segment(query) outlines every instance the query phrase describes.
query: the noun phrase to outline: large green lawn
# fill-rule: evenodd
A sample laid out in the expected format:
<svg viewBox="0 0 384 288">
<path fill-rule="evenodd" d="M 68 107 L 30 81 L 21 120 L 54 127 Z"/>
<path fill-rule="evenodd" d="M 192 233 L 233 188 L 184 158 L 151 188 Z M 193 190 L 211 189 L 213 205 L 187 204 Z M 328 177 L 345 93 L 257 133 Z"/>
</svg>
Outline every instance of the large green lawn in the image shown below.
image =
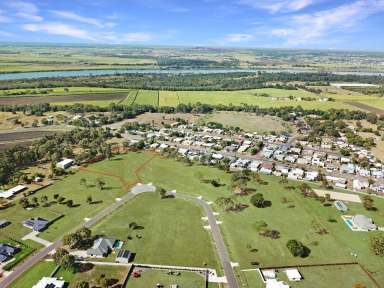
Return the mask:
<svg viewBox="0 0 384 288">
<path fill-rule="evenodd" d="M 104 235 L 125 241 L 124 247 L 136 253 L 134 261 L 138 263 L 143 263 L 200 267 L 208 266 L 213 268 L 217 267 L 215 255 L 210 235 L 203 227 L 204 223 L 201 219 L 203 215 L 200 208 L 196 204 L 177 199 L 165 199 L 161 200 L 158 193 L 150 193 L 137 196 L 114 213 L 97 224 L 92 230 L 95 235 Z M 136 223 L 143 229 L 135 230 L 130 229 L 129 225 L 132 221 Z M 117 255 L 110 255 L 113 259 Z"/>
<path fill-rule="evenodd" d="M 58 194 L 68 200 L 71 199 L 77 207 L 69 208 L 65 205 L 59 204 L 53 204 L 49 207 L 45 208 L 40 206 L 31 210 L 25 210 L 17 202 L 14 206 L 5 210 L 0 210 L 0 218 L 9 220 L 12 224 L 0 230 L 0 238 L 11 237 L 18 240 L 31 231 L 22 225 L 22 221 L 32 217 L 42 217 L 48 220 L 52 220 L 61 215 L 65 216 L 55 222 L 45 231 L 40 233 L 40 237 L 52 241 L 61 237 L 74 229 L 84 222 L 84 218 L 90 218 L 104 208 L 116 201 L 115 199 L 127 193 L 126 188 L 123 188 L 120 180 L 113 177 L 79 171 L 73 175 L 67 177 L 60 181 L 56 181 L 54 185 L 39 191 L 35 194 L 28 197 L 30 200 L 34 197 L 40 198 L 46 194 L 51 202 L 54 200 L 54 195 Z M 131 181 L 132 185 L 136 180 L 134 174 L 134 170 L 143 163 L 150 158 L 150 154 L 131 154 L 126 157 L 123 167 L 125 173 L 124 175 L 127 182 Z M 99 169 L 103 172 L 103 167 L 115 165 L 112 163 L 123 163 L 118 160 L 111 160 L 113 161 L 100 162 L 90 166 L 89 169 Z M 93 184 L 98 177 L 104 178 L 106 185 L 105 189 L 100 190 Z M 81 186 L 80 182 L 80 178 L 85 178 L 90 187 Z M 87 196 L 91 196 L 95 204 L 86 204 Z"/>
<path fill-rule="evenodd" d="M 353 232 L 343 222 L 338 211 L 332 206 L 326 207 L 317 200 L 302 197 L 298 189 L 288 190 L 278 177 L 270 176 L 261 176 L 268 184 L 262 185 L 252 181 L 248 185 L 254 188 L 272 202 L 272 206 L 264 209 L 251 206 L 243 211 L 238 213 L 222 211 L 215 203 L 212 207 L 221 214 L 217 218 L 224 223 L 220 226 L 232 260 L 241 264 L 236 273 L 243 279 L 247 279 L 249 274 L 245 274 L 239 270 L 253 268 L 252 262 L 259 262 L 261 266 L 273 266 L 333 263 L 358 261 L 380 282 L 384 281 L 384 259 L 372 255 L 369 248 L 369 237 L 375 233 Z M 203 230 L 202 211 L 194 204 L 175 199 L 161 200 L 157 194 L 145 194 L 139 196 L 126 204 L 93 228 L 94 232 L 125 240 L 125 247 L 137 253 L 135 261 L 152 263 L 200 266 L 205 262 L 211 267 L 217 263 L 209 232 Z M 115 160 L 100 162 L 90 166 L 91 172 L 81 172 L 55 184 L 51 187 L 38 193 L 40 196 L 46 194 L 50 196 L 54 193 L 73 198 L 80 207 L 70 209 L 64 206 L 55 205 L 51 208 L 67 215 L 41 235 L 47 239 L 54 239 L 72 229 L 74 224 L 81 223 L 86 215 L 91 215 L 123 193 L 121 182 L 127 183 L 133 180 L 135 170 L 154 154 L 144 153 L 130 153 L 116 157 Z M 139 172 L 142 183 L 152 182 L 155 186 L 195 196 L 202 196 L 205 200 L 214 202 L 219 197 L 228 197 L 233 195 L 230 187 L 230 174 L 214 168 L 197 165 L 190 166 L 173 160 L 155 157 Z M 361 204 L 348 204 L 349 208 L 348 215 L 363 214 L 371 217 L 380 226 L 384 226 L 384 200 L 375 198 L 376 212 L 366 211 Z M 82 176 L 92 181 L 96 176 L 96 171 L 117 176 L 105 178 L 110 188 L 103 191 L 80 186 L 79 181 Z M 296 239 L 301 241 L 312 250 L 308 258 L 294 258 L 285 246 L 288 239 Z M 38 208 L 31 211 L 25 211 L 18 206 L 2 211 L 2 218 L 12 219 L 24 219 L 26 215 L 50 213 L 46 208 Z M 275 240 L 259 236 L 256 227 L 256 221 L 265 221 L 270 229 L 274 229 L 280 231 L 280 238 Z M 18 221 L 14 220 L 8 231 L 20 237 L 30 230 L 21 227 Z M 103 199 L 101 206 L 85 204 L 85 198 L 90 193 L 96 199 Z M 353 281 L 366 282 L 366 275 L 360 270 L 342 274 L 353 273 Z M 134 231 L 129 230 L 129 223 L 134 221 L 145 229 Z M 346 276 L 334 275 L 330 272 L 329 285 Z M 202 180 L 217 180 L 223 185 L 216 188 Z M 248 204 L 250 196 L 236 196 L 237 201 Z M 305 271 L 309 279 L 318 279 L 317 272 Z M 312 287 L 310 281 L 303 281 L 300 287 Z M 325 229 L 328 233 L 320 236 L 319 229 Z M 298 187 L 300 183 L 291 181 L 289 184 Z M 351 253 L 357 254 L 357 258 L 351 256 Z M 336 223 L 330 222 L 329 219 L 335 219 Z M 128 240 L 126 236 L 132 236 L 132 240 Z M 250 251 L 257 248 L 257 252 Z"/>
<path fill-rule="evenodd" d="M 23 275 L 10 285 L 11 288 L 31 287 L 36 284 L 43 277 L 48 277 L 53 272 L 55 268 L 55 264 L 52 262 L 48 262 L 42 261 L 44 262 L 40 262 L 34 266 Z"/>
<path fill-rule="evenodd" d="M 128 281 L 128 287 L 141 288 L 145 288 L 156 287 L 156 284 L 160 283 L 165 287 L 169 287 L 173 284 L 176 284 L 183 288 L 205 288 L 205 282 L 203 276 L 193 272 L 180 272 L 180 275 L 168 275 L 168 270 L 146 270 L 141 273 L 141 277 L 137 278 L 131 277 Z"/>
</svg>

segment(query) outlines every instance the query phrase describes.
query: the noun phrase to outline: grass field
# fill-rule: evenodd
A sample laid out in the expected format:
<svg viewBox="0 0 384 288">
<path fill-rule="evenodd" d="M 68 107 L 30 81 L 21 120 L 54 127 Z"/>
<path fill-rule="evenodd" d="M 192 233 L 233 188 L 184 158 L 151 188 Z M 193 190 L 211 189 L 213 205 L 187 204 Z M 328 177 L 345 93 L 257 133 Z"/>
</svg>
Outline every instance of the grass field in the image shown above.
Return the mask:
<svg viewBox="0 0 384 288">
<path fill-rule="evenodd" d="M 177 284 L 179 287 L 188 288 L 205 288 L 205 282 L 203 276 L 193 272 L 180 272 L 180 275 L 168 275 L 167 270 L 146 270 L 141 273 L 141 277 L 137 278 L 131 277 L 128 281 L 128 287 L 142 288 L 146 288 L 155 287 L 159 283 L 163 285 L 163 287 L 169 287 L 173 284 Z"/>
<path fill-rule="evenodd" d="M 159 264 L 170 265 L 182 265 L 196 267 L 216 267 L 215 256 L 209 234 L 203 227 L 204 224 L 201 219 L 203 215 L 199 207 L 194 204 L 177 199 L 166 199 L 161 200 L 158 193 L 139 195 L 110 216 L 106 218 L 98 224 L 92 229 L 95 235 L 105 235 L 126 241 L 123 246 L 136 254 L 134 262 L 141 263 Z M 132 230 L 128 227 L 131 222 L 135 222 L 144 228 L 141 230 Z M 129 236 L 133 240 L 128 240 Z"/>
<path fill-rule="evenodd" d="M 62 236 L 84 222 L 84 218 L 91 217 L 101 210 L 115 201 L 115 198 L 120 197 L 127 192 L 118 179 L 106 176 L 100 176 L 84 172 L 79 172 L 58 182 L 54 185 L 39 191 L 35 195 L 29 196 L 30 201 L 34 197 L 40 198 L 44 195 L 48 196 L 49 201 L 54 201 L 53 194 L 58 194 L 64 198 L 73 200 L 74 204 L 79 206 L 71 208 L 61 204 L 53 204 L 49 207 L 45 208 L 40 206 L 31 210 L 24 210 L 18 203 L 14 206 L 5 210 L 0 211 L 0 218 L 9 220 L 12 224 L 0 230 L 0 237 L 6 237 L 9 235 L 18 240 L 31 231 L 22 225 L 22 221 L 32 217 L 42 217 L 48 220 L 52 220 L 60 215 L 64 215 L 64 217 L 55 222 L 45 231 L 39 234 L 41 237 L 50 241 L 54 240 Z M 151 157 L 147 154 L 132 154 L 126 159 L 125 176 L 126 181 L 137 181 L 134 176 L 134 170 Z M 106 183 L 106 188 L 101 191 L 92 185 L 97 177 L 102 177 Z M 86 188 L 80 184 L 80 178 L 85 178 L 92 187 Z M 96 163 L 93 167 L 100 167 L 101 172 L 104 166 L 108 166 L 108 162 L 116 162 L 114 161 Z M 94 201 L 99 204 L 87 204 L 86 199 L 90 195 Z"/>
<path fill-rule="evenodd" d="M 289 126 L 285 125 L 283 121 L 278 118 L 275 118 L 267 116 L 258 116 L 250 113 L 232 112 L 215 112 L 217 113 L 210 114 L 203 118 L 204 123 L 212 121 L 217 122 L 222 124 L 226 127 L 238 127 L 246 131 L 262 133 L 272 132 L 277 132 L 277 133 L 289 130 Z"/>
<path fill-rule="evenodd" d="M 60 269 L 54 276 L 59 278 L 63 277 L 69 284 L 68 288 L 76 288 L 77 283 L 84 281 L 88 282 L 90 285 L 90 287 L 98 287 L 97 279 L 102 275 L 109 279 L 113 279 L 115 283 L 113 287 L 121 287 L 118 285 L 122 285 L 124 280 L 127 275 L 128 271 L 128 267 L 104 266 L 94 266 L 90 271 L 78 273 L 73 273 Z"/>
<path fill-rule="evenodd" d="M 220 214 L 218 220 L 222 221 L 221 229 L 230 253 L 231 261 L 239 263 L 238 274 L 242 277 L 252 277 L 239 271 L 243 269 L 255 268 L 251 262 L 258 262 L 262 266 L 273 266 L 351 262 L 358 261 L 380 282 L 384 281 L 384 259 L 372 255 L 369 246 L 369 237 L 376 233 L 352 232 L 341 219 L 341 215 L 333 206 L 327 207 L 313 199 L 302 197 L 298 189 L 289 190 L 279 182 L 280 178 L 272 176 L 261 176 L 268 184 L 262 185 L 252 181 L 248 185 L 254 188 L 272 202 L 272 206 L 262 209 L 251 206 L 243 211 L 236 213 L 223 212 L 216 204 L 212 205 Z M 100 233 L 126 240 L 128 235 L 132 234 L 134 240 L 130 240 L 125 243 L 127 248 L 137 253 L 137 261 L 160 262 L 201 266 L 203 262 L 210 263 L 215 260 L 211 247 L 210 235 L 202 229 L 201 210 L 192 204 L 173 199 L 161 200 L 154 194 L 146 194 L 136 198 L 97 225 L 94 229 L 96 233 Z M 122 193 L 118 179 L 132 180 L 135 167 L 153 155 L 146 152 L 122 155 L 111 161 L 104 161 L 90 166 L 91 172 L 82 172 L 67 178 L 42 192 L 39 196 L 57 191 L 61 194 L 73 197 L 76 203 L 81 203 L 80 207 L 68 209 L 64 206 L 56 208 L 67 215 L 41 235 L 47 239 L 54 239 L 71 229 L 77 223 L 81 223 L 85 216 L 96 212 L 98 206 L 84 204 L 86 196 L 92 191 L 95 200 L 105 199 L 102 206 Z M 140 173 L 142 183 L 152 182 L 156 186 L 186 194 L 203 197 L 206 201 L 214 201 L 220 197 L 234 197 L 238 202 L 249 204 L 249 196 L 234 196 L 230 186 L 230 174 L 217 169 L 198 165 L 189 166 L 173 160 L 156 157 Z M 366 211 L 361 204 L 348 204 L 348 215 L 364 214 L 374 219 L 377 225 L 384 226 L 384 200 L 375 198 L 376 212 Z M 79 186 L 79 180 L 81 176 L 93 179 L 95 171 L 112 174 L 116 177 L 106 178 L 110 190 L 99 191 Z M 294 258 L 285 246 L 288 239 L 298 239 L 312 250 L 308 258 Z M 256 226 L 256 221 L 265 221 L 270 229 L 274 229 L 280 232 L 280 238 L 273 240 L 259 235 Z M 17 206 L 1 212 L 1 218 L 24 219 L 26 211 Z M 27 233 L 27 229 L 18 224 L 20 220 L 12 220 L 13 224 L 2 233 L 13 233 L 17 238 Z M 138 232 L 143 235 L 141 239 L 136 239 L 136 233 L 130 232 L 127 226 L 133 220 L 145 228 Z M 370 287 L 365 274 L 361 270 L 353 272 L 353 281 L 360 281 Z M 203 180 L 216 179 L 224 186 L 215 188 Z M 324 282 L 330 285 L 339 279 L 337 275 L 330 276 Z M 41 216 L 48 211 L 38 208 L 28 212 Z M 316 281 L 318 273 L 309 271 L 307 277 Z M 300 287 L 311 287 L 310 282 L 304 281 Z M 290 185 L 298 186 L 299 182 L 290 182 Z M 358 254 L 355 259 L 350 253 Z M 203 242 L 195 242 L 200 238 Z M 330 223 L 329 219 L 336 219 Z"/>
<path fill-rule="evenodd" d="M 30 287 L 31 287 L 37 283 L 42 277 L 47 277 L 54 271 L 55 267 L 54 263 L 52 262 L 40 262 L 34 266 L 23 275 L 10 285 L 11 288 Z"/>
</svg>

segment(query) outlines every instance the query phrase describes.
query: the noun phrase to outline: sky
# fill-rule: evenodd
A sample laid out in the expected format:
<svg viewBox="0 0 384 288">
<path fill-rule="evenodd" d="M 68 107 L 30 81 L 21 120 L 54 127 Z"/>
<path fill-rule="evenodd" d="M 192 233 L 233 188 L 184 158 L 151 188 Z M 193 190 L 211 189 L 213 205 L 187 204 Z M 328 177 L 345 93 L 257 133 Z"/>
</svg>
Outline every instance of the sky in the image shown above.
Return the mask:
<svg viewBox="0 0 384 288">
<path fill-rule="evenodd" d="M 236 47 L 281 48 L 342 49 L 355 50 L 371 50 L 384 51 L 384 0 L 211 0 L 68 0 L 64 1 L 52 0 L 0 0 L 0 42 L 41 42 L 144 45 Z"/>
</svg>

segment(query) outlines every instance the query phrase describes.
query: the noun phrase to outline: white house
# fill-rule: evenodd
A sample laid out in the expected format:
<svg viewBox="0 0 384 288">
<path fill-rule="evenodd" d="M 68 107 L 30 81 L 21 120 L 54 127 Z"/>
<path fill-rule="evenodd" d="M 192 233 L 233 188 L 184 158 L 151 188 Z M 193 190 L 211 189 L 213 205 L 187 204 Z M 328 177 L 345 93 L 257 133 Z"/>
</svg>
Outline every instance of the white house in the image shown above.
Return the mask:
<svg viewBox="0 0 384 288">
<path fill-rule="evenodd" d="M 0 192 L 0 198 L 6 198 L 6 199 L 10 198 L 19 193 L 27 189 L 27 187 L 22 185 L 18 185 L 14 187 L 5 191 Z"/>
<path fill-rule="evenodd" d="M 53 288 L 63 288 L 65 284 L 65 281 L 57 279 L 58 278 L 48 277 L 44 277 L 35 285 L 31 287 L 34 288 L 48 288 L 46 287 Z"/>
<path fill-rule="evenodd" d="M 360 191 L 358 190 L 363 190 L 369 187 L 369 182 L 367 180 L 363 179 L 354 179 L 353 182 L 353 190 Z"/>
</svg>

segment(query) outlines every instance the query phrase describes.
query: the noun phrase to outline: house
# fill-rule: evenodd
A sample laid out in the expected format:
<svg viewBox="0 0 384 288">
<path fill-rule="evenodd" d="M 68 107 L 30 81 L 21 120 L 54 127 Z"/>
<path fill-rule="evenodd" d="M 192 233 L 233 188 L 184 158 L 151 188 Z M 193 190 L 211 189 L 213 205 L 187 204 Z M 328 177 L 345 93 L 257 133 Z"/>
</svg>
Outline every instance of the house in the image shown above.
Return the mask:
<svg viewBox="0 0 384 288">
<path fill-rule="evenodd" d="M 132 256 L 132 253 L 128 250 L 124 249 L 120 249 L 116 257 L 116 262 L 119 263 L 129 263 L 130 260 Z"/>
<path fill-rule="evenodd" d="M 40 232 L 44 230 L 49 226 L 50 222 L 50 221 L 44 219 L 39 217 L 35 218 L 32 218 L 24 221 L 23 224 L 24 226 L 33 230 L 34 231 L 36 231 Z"/>
<path fill-rule="evenodd" d="M 269 175 L 272 174 L 273 170 L 273 163 L 267 162 L 265 162 L 261 164 L 260 172 L 262 173 L 269 174 Z"/>
<path fill-rule="evenodd" d="M 319 175 L 319 172 L 315 171 L 307 171 L 305 174 L 305 180 L 312 181 L 318 180 L 317 179 Z"/>
<path fill-rule="evenodd" d="M 61 161 L 56 164 L 56 166 L 57 168 L 66 169 L 70 167 L 74 164 L 74 160 L 72 159 L 65 159 Z"/>
<path fill-rule="evenodd" d="M 280 165 L 276 165 L 275 168 L 275 170 L 279 172 L 284 175 L 288 175 L 288 174 L 290 170 L 290 168 L 286 166 Z"/>
<path fill-rule="evenodd" d="M 251 162 L 249 166 L 249 169 L 253 172 L 257 172 L 261 164 L 261 162 L 256 160 L 255 160 Z"/>
<path fill-rule="evenodd" d="M 298 270 L 299 269 L 287 269 L 284 271 L 287 276 L 287 277 L 289 280 L 290 281 L 300 281 L 302 280 L 302 276 Z"/>
<path fill-rule="evenodd" d="M 170 288 L 179 288 L 179 285 L 177 284 L 172 284 L 171 283 Z"/>
<path fill-rule="evenodd" d="M 346 164 L 341 165 L 340 170 L 343 173 L 354 174 L 356 170 L 356 168 L 354 164 L 350 163 Z"/>
<path fill-rule="evenodd" d="M 304 171 L 301 169 L 299 168 L 295 168 L 291 170 L 288 174 L 288 178 L 293 180 L 302 179 L 304 175 Z"/>
<path fill-rule="evenodd" d="M 3 228 L 9 225 L 11 223 L 9 221 L 4 219 L 0 219 L 0 228 Z"/>
<path fill-rule="evenodd" d="M 111 252 L 112 248 L 113 248 L 116 241 L 117 240 L 113 238 L 101 237 L 94 241 L 93 247 L 87 250 L 87 255 L 93 257 L 104 257 Z"/>
<path fill-rule="evenodd" d="M 372 219 L 364 215 L 356 215 L 352 217 L 351 220 L 353 227 L 362 231 L 369 231 L 376 230 L 377 228 L 377 226 L 373 223 Z"/>
<path fill-rule="evenodd" d="M 243 153 L 244 152 L 250 148 L 250 145 L 243 145 L 239 147 L 238 151 L 239 153 Z"/>
<path fill-rule="evenodd" d="M 1 242 L 0 247 L 0 263 L 2 263 L 6 261 L 16 253 L 17 253 L 18 249 L 12 246 L 7 244 L 2 244 Z"/>
<path fill-rule="evenodd" d="M 0 198 L 4 198 L 6 199 L 10 198 L 23 191 L 26 189 L 27 189 L 27 187 L 22 185 L 18 185 L 14 187 L 5 191 L 0 192 Z"/>
<path fill-rule="evenodd" d="M 267 269 L 265 270 L 260 270 L 262 274 L 262 276 L 265 280 L 270 279 L 276 279 L 277 275 L 276 277 L 276 271 L 273 269 Z"/>
<path fill-rule="evenodd" d="M 363 190 L 369 187 L 369 183 L 368 180 L 362 179 L 354 179 L 353 182 L 353 190 L 360 191 L 358 190 Z"/>
<path fill-rule="evenodd" d="M 279 281 L 275 279 L 269 279 L 267 280 L 266 281 L 266 288 L 290 288 L 290 286 L 284 282 L 283 281 Z"/>
<path fill-rule="evenodd" d="M 58 278 L 50 277 L 44 277 L 35 285 L 31 287 L 34 288 L 61 288 L 65 287 L 65 281 L 63 280 L 59 280 Z"/>
</svg>

